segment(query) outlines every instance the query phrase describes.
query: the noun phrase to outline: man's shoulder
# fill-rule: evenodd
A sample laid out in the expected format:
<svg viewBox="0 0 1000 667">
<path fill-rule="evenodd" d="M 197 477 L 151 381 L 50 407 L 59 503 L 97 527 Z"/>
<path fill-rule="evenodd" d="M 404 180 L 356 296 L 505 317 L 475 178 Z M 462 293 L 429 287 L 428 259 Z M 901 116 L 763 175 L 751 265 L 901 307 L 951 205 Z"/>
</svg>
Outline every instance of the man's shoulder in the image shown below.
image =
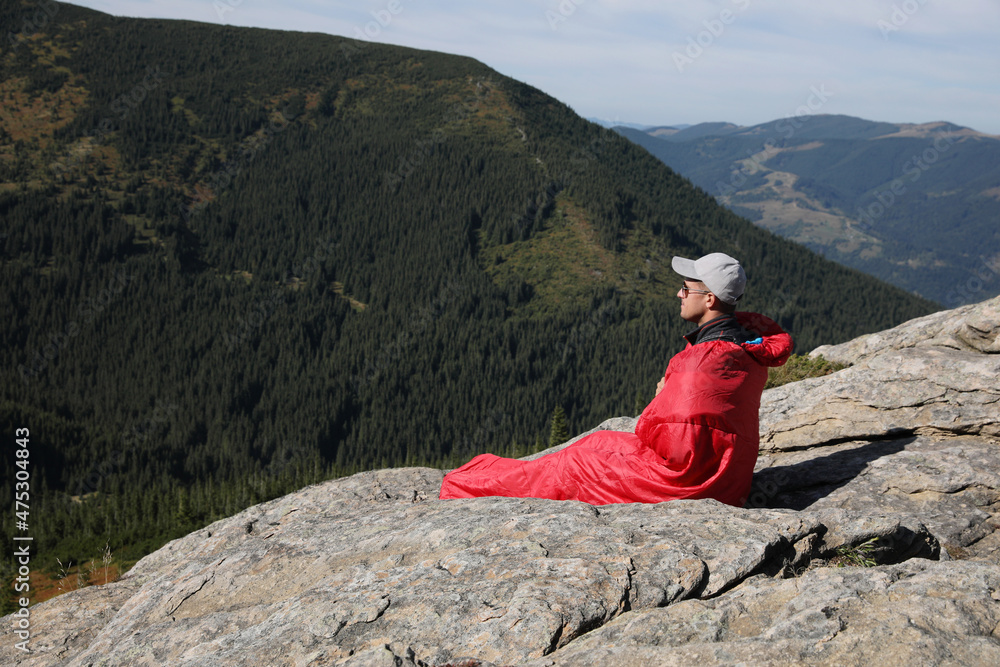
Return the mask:
<svg viewBox="0 0 1000 667">
<path fill-rule="evenodd" d="M 733 359 L 742 359 L 744 350 L 741 345 L 731 340 L 717 339 L 702 341 L 697 344 L 689 345 L 672 357 L 670 364 L 678 369 L 684 367 L 690 370 L 710 371 L 720 364 L 724 367 L 730 365 Z"/>
</svg>

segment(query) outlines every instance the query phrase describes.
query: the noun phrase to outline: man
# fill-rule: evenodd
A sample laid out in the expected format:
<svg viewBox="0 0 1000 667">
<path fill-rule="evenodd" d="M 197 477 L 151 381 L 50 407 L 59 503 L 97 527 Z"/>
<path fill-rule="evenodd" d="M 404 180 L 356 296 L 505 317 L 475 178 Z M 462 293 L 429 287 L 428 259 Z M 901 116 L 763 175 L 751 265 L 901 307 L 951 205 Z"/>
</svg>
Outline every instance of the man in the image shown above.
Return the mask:
<svg viewBox="0 0 1000 667">
<path fill-rule="evenodd" d="M 747 498 L 759 447 L 759 404 L 769 367 L 783 364 L 792 350 L 792 339 L 775 322 L 761 315 L 736 312 L 735 305 L 745 292 L 746 276 L 738 261 L 722 253 L 713 253 L 696 260 L 674 257 L 671 266 L 684 280 L 679 292 L 682 317 L 698 327 L 686 335 L 687 347 L 671 359 L 654 398 L 639 417 L 634 432 L 598 431 L 567 447 L 530 462 L 483 454 L 444 476 L 440 498 L 504 496 L 577 500 L 597 505 L 618 502 L 656 502 L 684 498 L 710 498 L 741 507 Z"/>
</svg>

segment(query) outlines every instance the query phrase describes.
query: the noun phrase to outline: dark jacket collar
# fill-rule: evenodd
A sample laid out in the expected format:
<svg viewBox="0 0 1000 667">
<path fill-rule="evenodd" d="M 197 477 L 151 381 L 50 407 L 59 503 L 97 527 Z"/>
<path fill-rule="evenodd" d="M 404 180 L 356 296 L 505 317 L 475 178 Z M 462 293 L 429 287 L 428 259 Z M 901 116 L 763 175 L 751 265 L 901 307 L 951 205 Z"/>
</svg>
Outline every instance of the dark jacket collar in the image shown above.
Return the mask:
<svg viewBox="0 0 1000 667">
<path fill-rule="evenodd" d="M 691 345 L 718 340 L 733 342 L 739 344 L 753 339 L 757 336 L 748 331 L 741 326 L 734 315 L 726 314 L 715 318 L 701 325 L 696 329 L 683 336 Z"/>
</svg>

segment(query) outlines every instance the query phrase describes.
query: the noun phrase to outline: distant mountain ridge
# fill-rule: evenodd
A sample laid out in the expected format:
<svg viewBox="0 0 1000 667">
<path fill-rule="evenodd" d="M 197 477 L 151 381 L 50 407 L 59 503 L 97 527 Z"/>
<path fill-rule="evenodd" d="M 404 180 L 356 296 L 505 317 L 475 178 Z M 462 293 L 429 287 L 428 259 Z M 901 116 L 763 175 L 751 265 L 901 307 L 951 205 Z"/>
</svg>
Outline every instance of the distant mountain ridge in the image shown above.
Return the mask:
<svg viewBox="0 0 1000 667">
<path fill-rule="evenodd" d="M 745 128 L 729 123 L 701 123 L 676 133 L 653 128 L 642 132 L 621 127 L 618 131 L 718 198 L 724 205 L 764 227 L 811 248 L 832 259 L 949 306 L 978 301 L 1000 293 L 1000 138 L 947 122 L 917 124 L 876 122 L 841 115 L 819 115 L 782 119 Z"/>
<path fill-rule="evenodd" d="M 646 124 L 629 122 L 625 122 L 617 120 L 610 120 L 593 117 L 589 117 L 586 119 L 605 128 L 624 127 L 640 130 L 647 130 L 650 126 Z"/>
<path fill-rule="evenodd" d="M 795 137 L 833 139 L 881 138 L 911 136 L 930 136 L 942 132 L 963 136 L 1000 139 L 1000 136 L 980 132 L 970 128 L 943 121 L 920 123 L 891 123 L 879 121 L 870 121 L 856 117 L 841 115 L 818 114 L 813 116 L 790 117 L 750 126 L 743 126 L 728 122 L 706 122 L 690 125 L 655 126 L 625 123 L 612 126 L 642 129 L 650 134 L 665 136 L 677 141 L 685 141 L 706 136 L 769 136 L 782 135 L 789 139 Z"/>
</svg>

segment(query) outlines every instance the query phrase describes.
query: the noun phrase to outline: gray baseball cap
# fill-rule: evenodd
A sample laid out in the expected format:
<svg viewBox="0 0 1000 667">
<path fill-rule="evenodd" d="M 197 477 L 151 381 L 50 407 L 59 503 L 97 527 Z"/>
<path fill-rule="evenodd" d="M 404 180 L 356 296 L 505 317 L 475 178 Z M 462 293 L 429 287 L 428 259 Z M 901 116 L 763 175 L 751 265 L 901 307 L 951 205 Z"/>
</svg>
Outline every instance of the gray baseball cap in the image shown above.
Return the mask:
<svg viewBox="0 0 1000 667">
<path fill-rule="evenodd" d="M 744 292 L 746 283 L 746 274 L 737 260 L 723 253 L 712 253 L 695 260 L 674 256 L 672 260 L 672 269 L 683 277 L 703 282 L 709 290 L 727 304 L 735 305 Z"/>
</svg>

